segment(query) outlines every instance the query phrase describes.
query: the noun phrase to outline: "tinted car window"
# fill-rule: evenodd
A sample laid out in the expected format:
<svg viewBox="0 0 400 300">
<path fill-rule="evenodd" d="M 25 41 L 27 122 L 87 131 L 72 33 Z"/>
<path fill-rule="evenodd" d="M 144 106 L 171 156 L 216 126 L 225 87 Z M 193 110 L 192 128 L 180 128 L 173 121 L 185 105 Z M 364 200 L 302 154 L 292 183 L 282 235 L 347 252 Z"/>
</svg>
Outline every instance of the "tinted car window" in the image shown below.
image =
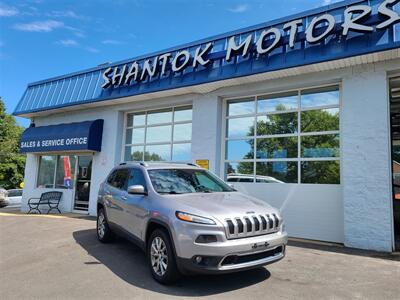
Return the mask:
<svg viewBox="0 0 400 300">
<path fill-rule="evenodd" d="M 138 169 L 131 169 L 129 172 L 128 187 L 130 186 L 137 185 L 142 185 L 146 190 L 146 182 L 142 171 Z"/>
<path fill-rule="evenodd" d="M 114 171 L 108 176 L 107 181 L 108 184 L 112 185 L 113 180 L 117 171 L 116 169 L 115 171 Z"/>
<path fill-rule="evenodd" d="M 125 190 L 127 187 L 127 183 L 129 175 L 129 173 L 127 169 L 120 169 L 118 170 L 117 170 L 110 176 L 108 180 L 109 184 L 116 188 L 123 190 Z"/>
</svg>

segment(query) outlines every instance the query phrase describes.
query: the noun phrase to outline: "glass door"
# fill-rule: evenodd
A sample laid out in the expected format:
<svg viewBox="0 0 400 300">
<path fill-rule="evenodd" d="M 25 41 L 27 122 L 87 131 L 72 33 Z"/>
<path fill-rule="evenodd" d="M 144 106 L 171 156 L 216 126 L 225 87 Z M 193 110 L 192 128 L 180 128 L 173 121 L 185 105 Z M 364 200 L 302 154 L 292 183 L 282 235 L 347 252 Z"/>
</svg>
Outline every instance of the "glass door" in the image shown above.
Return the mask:
<svg viewBox="0 0 400 300">
<path fill-rule="evenodd" d="M 74 210 L 83 211 L 87 212 L 89 205 L 89 199 L 91 182 L 92 164 L 92 156 L 78 156 L 77 165 L 77 172 L 75 189 Z"/>
</svg>

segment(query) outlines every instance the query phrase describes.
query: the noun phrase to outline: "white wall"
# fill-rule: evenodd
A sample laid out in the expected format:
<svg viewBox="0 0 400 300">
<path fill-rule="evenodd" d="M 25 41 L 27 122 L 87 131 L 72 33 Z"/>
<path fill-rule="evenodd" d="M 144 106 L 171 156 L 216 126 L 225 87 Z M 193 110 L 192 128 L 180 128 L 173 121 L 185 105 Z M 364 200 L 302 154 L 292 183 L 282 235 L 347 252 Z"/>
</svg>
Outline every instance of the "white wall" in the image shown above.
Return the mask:
<svg viewBox="0 0 400 300">
<path fill-rule="evenodd" d="M 345 245 L 352 247 L 387 251 L 391 251 L 393 230 L 392 219 L 391 169 L 390 156 L 389 104 L 387 75 L 384 70 L 377 70 L 370 66 L 362 68 L 354 68 L 343 80 L 342 131 L 342 170 L 343 184 Z"/>
<path fill-rule="evenodd" d="M 220 165 L 220 155 L 221 139 L 220 135 L 222 108 L 222 102 L 214 95 L 206 95 L 202 96 L 194 97 L 193 103 L 192 144 L 192 159 L 195 163 L 196 160 L 209 160 L 209 169 L 218 174 Z"/>
<path fill-rule="evenodd" d="M 280 210 L 285 221 L 286 229 L 291 237 L 298 237 L 316 240 L 320 240 L 340 243 L 344 243 L 342 187 L 338 185 L 288 184 L 265 184 L 259 183 L 255 184 L 241 183 L 235 183 L 234 186 L 240 191 L 265 201 L 276 208 Z"/>
</svg>

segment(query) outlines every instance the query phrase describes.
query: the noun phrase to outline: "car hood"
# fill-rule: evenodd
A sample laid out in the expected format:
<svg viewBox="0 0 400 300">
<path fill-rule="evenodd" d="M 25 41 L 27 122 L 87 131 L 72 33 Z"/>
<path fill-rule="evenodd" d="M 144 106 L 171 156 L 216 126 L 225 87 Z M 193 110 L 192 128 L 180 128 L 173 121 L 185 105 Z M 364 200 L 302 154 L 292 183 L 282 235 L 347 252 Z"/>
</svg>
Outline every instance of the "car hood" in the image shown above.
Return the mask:
<svg viewBox="0 0 400 300">
<path fill-rule="evenodd" d="M 207 217 L 211 216 L 221 221 L 227 218 L 241 217 L 247 215 L 252 215 L 269 214 L 274 213 L 279 214 L 279 211 L 263 201 L 253 197 L 237 192 L 229 192 L 225 193 L 197 193 L 180 195 L 166 196 L 173 198 L 176 205 L 176 210 L 178 210 Z"/>
</svg>

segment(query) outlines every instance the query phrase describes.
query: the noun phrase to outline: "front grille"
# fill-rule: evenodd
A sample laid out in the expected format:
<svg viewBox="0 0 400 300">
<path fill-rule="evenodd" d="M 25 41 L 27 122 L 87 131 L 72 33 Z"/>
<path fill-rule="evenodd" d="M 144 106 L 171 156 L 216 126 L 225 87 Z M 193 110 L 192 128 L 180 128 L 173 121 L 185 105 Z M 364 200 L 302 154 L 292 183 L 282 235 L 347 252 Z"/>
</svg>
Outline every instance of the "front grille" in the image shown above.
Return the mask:
<svg viewBox="0 0 400 300">
<path fill-rule="evenodd" d="M 225 219 L 225 223 L 226 233 L 228 239 L 234 239 L 267 234 L 272 233 L 278 231 L 282 221 L 276 214 L 266 214 L 264 215 L 255 215 L 239 217 Z"/>
</svg>

